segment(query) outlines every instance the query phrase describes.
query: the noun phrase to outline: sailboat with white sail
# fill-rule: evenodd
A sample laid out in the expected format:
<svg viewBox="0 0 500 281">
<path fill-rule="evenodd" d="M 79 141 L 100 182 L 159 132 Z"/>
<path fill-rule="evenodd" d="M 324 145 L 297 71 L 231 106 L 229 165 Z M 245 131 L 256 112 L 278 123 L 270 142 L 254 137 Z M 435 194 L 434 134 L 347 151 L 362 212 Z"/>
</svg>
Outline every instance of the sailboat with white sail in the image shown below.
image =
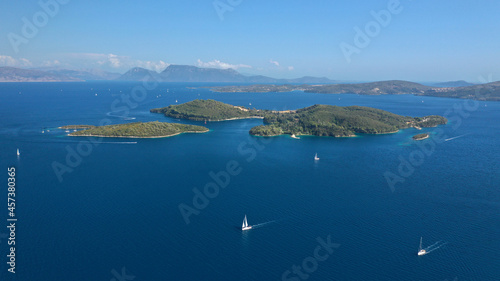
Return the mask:
<svg viewBox="0 0 500 281">
<path fill-rule="evenodd" d="M 320 159 L 317 154 L 316 152 L 314 159 L 316 161 L 320 160 Z"/>
<path fill-rule="evenodd" d="M 18 148 L 17 151 L 17 156 L 20 156 L 20 152 Z"/>
<path fill-rule="evenodd" d="M 247 218 L 247 216 L 245 215 L 242 226 L 242 230 L 244 230 L 242 231 L 252 229 L 252 226 L 248 225 Z"/>
</svg>

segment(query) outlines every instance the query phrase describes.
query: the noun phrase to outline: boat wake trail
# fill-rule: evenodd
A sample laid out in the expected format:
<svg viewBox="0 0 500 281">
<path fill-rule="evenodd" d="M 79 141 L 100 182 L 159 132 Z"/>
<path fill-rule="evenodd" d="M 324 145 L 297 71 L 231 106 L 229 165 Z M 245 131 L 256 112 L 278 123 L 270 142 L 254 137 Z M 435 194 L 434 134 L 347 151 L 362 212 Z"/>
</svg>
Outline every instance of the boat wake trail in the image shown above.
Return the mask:
<svg viewBox="0 0 500 281">
<path fill-rule="evenodd" d="M 446 139 L 443 141 L 450 141 L 455 139 L 460 138 L 469 134 L 465 134 L 463 135 L 462 135 Z"/>
<path fill-rule="evenodd" d="M 266 225 L 276 222 L 275 220 L 271 221 L 270 221 L 258 224 L 252 226 L 252 229 L 263 227 Z"/>
<path fill-rule="evenodd" d="M 425 248 L 426 254 L 430 254 L 429 253 L 434 251 L 448 244 L 447 242 L 439 241 Z"/>
<path fill-rule="evenodd" d="M 135 117 L 130 117 L 118 115 L 112 114 L 114 112 L 108 112 L 106 115 L 110 117 L 120 118 L 124 120 L 134 120 L 137 118 Z"/>
<path fill-rule="evenodd" d="M 102 141 L 98 143 L 101 144 L 125 144 L 129 145 L 136 144 L 139 142 L 110 142 Z M 81 143 L 78 141 L 51 141 L 53 142 L 48 142 L 49 143 Z M 44 142 L 44 143 L 48 143 L 46 142 Z"/>
<path fill-rule="evenodd" d="M 137 142 L 101 142 L 101 144 L 137 144 Z"/>
</svg>

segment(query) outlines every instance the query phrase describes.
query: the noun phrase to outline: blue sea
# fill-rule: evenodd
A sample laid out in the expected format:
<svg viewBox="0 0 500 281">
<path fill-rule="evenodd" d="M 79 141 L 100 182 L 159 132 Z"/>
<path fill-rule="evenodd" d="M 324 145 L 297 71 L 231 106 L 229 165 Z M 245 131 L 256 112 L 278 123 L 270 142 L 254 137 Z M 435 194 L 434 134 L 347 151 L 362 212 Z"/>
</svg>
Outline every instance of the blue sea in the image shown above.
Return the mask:
<svg viewBox="0 0 500 281">
<path fill-rule="evenodd" d="M 228 281 L 241 280 L 458 280 L 500 280 L 500 103 L 413 96 L 375 96 L 310 94 L 301 92 L 277 93 L 214 93 L 200 84 L 164 83 L 152 85 L 137 83 L 86 82 L 80 83 L 0 83 L 0 166 L 3 170 L 0 193 L 0 280 L 111 280 L 115 281 L 134 280 Z M 199 98 L 264 109 L 288 110 L 319 104 L 369 106 L 408 116 L 446 115 L 451 122 L 437 128 L 407 129 L 394 134 L 357 136 L 353 138 L 303 137 L 299 140 L 288 137 L 262 138 L 249 136 L 248 129 L 263 123 L 260 119 L 202 123 L 172 119 L 148 111 L 154 108 L 183 103 Z M 72 124 L 116 124 L 155 120 L 208 126 L 210 132 L 203 134 L 186 134 L 160 139 L 81 138 L 69 137 L 57 127 Z M 16 167 L 16 274 L 8 272 L 8 246 L 7 167 Z M 428 131 L 432 137 L 420 142 L 412 141 L 412 135 Z M 253 229 L 242 233 L 241 226 L 245 214 Z M 417 256 L 421 236 L 428 255 Z M 313 160 L 317 152 L 320 161 Z"/>
</svg>

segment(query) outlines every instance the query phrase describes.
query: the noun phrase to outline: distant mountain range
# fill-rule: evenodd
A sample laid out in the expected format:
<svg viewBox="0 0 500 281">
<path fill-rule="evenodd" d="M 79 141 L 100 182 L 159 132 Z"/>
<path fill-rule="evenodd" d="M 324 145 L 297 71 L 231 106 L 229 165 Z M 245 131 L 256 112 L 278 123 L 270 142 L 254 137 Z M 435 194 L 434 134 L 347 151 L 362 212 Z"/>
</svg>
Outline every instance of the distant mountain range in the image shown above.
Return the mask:
<svg viewBox="0 0 500 281">
<path fill-rule="evenodd" d="M 96 69 L 85 69 L 75 70 L 50 67 L 27 69 L 23 69 L 11 67 L 0 67 L 0 82 L 67 82 L 97 80 L 136 81 L 140 81 L 153 78 L 158 81 L 163 82 L 183 82 L 240 83 L 263 84 L 336 84 L 339 82 L 325 77 L 316 77 L 306 76 L 301 78 L 291 79 L 280 79 L 259 75 L 244 75 L 233 69 L 200 68 L 200 67 L 184 65 L 170 65 L 166 69 L 159 73 L 145 68 L 135 67 L 123 74 L 108 72 Z M 455 81 L 431 84 L 428 86 L 445 88 L 452 87 L 462 87 L 476 85 L 462 80 Z"/>
<path fill-rule="evenodd" d="M 120 77 L 122 74 L 109 72 L 97 69 L 83 69 L 79 70 L 59 69 L 37 69 L 44 71 L 54 74 L 63 75 L 74 78 L 87 81 L 92 80 L 114 80 Z"/>
<path fill-rule="evenodd" d="M 249 76 L 243 75 L 233 69 L 202 68 L 184 65 L 171 65 L 160 73 L 137 67 L 133 68 L 122 75 L 98 70 L 74 70 L 45 68 L 47 69 L 22 69 L 10 67 L 0 67 L 0 82 L 72 82 L 94 80 L 121 81 L 140 81 L 152 78 L 160 82 L 248 83 L 253 85 L 245 86 L 214 87 L 213 91 L 226 92 L 284 92 L 298 90 L 314 93 L 324 93 L 328 94 L 349 93 L 364 95 L 409 94 L 442 97 L 449 97 L 500 101 L 500 81 L 486 84 L 473 84 L 463 81 L 457 81 L 434 84 L 432 87 L 412 82 L 395 80 L 366 83 L 348 84 L 335 84 L 335 81 L 327 78 L 305 77 L 294 79 L 279 79 L 263 76 Z"/>
<path fill-rule="evenodd" d="M 62 74 L 56 74 L 44 71 L 39 70 L 27 69 L 23 69 L 11 67 L 0 67 L 0 82 L 68 82 L 83 81 L 83 80 Z"/>
<path fill-rule="evenodd" d="M 74 82 L 94 80 L 114 80 L 121 76 L 119 73 L 113 73 L 95 69 L 79 70 L 73 70 L 53 68 L 19 69 L 21 68 L 7 67 L 0 67 L 0 82 Z"/>
<path fill-rule="evenodd" d="M 477 84 L 470 83 L 463 80 L 458 80 L 460 81 L 453 81 L 438 83 L 436 83 L 430 86 L 439 87 L 459 87 L 472 86 Z"/>
<path fill-rule="evenodd" d="M 294 79 L 277 79 L 265 76 L 245 76 L 233 69 L 200 68 L 200 67 L 184 65 L 170 65 L 165 70 L 160 73 L 137 67 L 133 68 L 115 80 L 128 81 L 140 81 L 148 77 L 152 77 L 161 82 L 208 82 L 241 83 L 287 83 L 291 84 L 302 83 L 315 83 L 320 84 L 335 83 L 335 81 L 324 77 L 320 78 L 316 77 L 305 77 Z"/>
<path fill-rule="evenodd" d="M 426 86 L 418 83 L 396 80 L 384 81 L 366 83 L 352 84 L 301 85 L 284 85 L 262 84 L 243 86 L 231 86 L 213 87 L 212 90 L 218 92 L 279 92 L 302 91 L 311 93 L 334 94 L 348 94 L 371 95 L 385 95 L 390 94 L 394 95 L 405 94 L 409 94 L 426 96 L 473 99 L 478 100 L 500 101 L 500 81 L 491 83 L 470 86 L 458 87 L 436 87 Z"/>
<path fill-rule="evenodd" d="M 93 69 L 71 70 L 69 69 L 49 68 L 24 69 L 9 67 L 0 67 L 0 82 L 67 82 L 97 80 L 136 81 L 140 81 L 153 78 L 160 82 L 184 82 L 241 83 L 266 83 L 289 84 L 300 84 L 304 83 L 317 84 L 327 84 L 336 82 L 325 77 L 312 77 L 308 76 L 295 79 L 278 79 L 265 76 L 248 76 L 241 74 L 233 69 L 200 68 L 200 67 L 184 65 L 170 65 L 165 70 L 160 73 L 139 67 L 135 67 L 123 74 L 114 73 Z"/>
</svg>

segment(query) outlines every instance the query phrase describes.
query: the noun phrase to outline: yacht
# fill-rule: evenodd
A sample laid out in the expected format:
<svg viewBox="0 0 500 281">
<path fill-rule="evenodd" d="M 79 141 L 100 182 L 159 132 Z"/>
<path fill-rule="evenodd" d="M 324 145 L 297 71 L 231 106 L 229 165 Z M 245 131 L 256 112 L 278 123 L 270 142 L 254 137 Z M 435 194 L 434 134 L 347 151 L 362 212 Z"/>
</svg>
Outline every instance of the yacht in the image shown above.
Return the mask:
<svg viewBox="0 0 500 281">
<path fill-rule="evenodd" d="M 249 226 L 248 224 L 246 215 L 245 215 L 242 226 L 242 230 L 244 230 L 242 231 L 252 229 L 252 226 Z"/>
</svg>

